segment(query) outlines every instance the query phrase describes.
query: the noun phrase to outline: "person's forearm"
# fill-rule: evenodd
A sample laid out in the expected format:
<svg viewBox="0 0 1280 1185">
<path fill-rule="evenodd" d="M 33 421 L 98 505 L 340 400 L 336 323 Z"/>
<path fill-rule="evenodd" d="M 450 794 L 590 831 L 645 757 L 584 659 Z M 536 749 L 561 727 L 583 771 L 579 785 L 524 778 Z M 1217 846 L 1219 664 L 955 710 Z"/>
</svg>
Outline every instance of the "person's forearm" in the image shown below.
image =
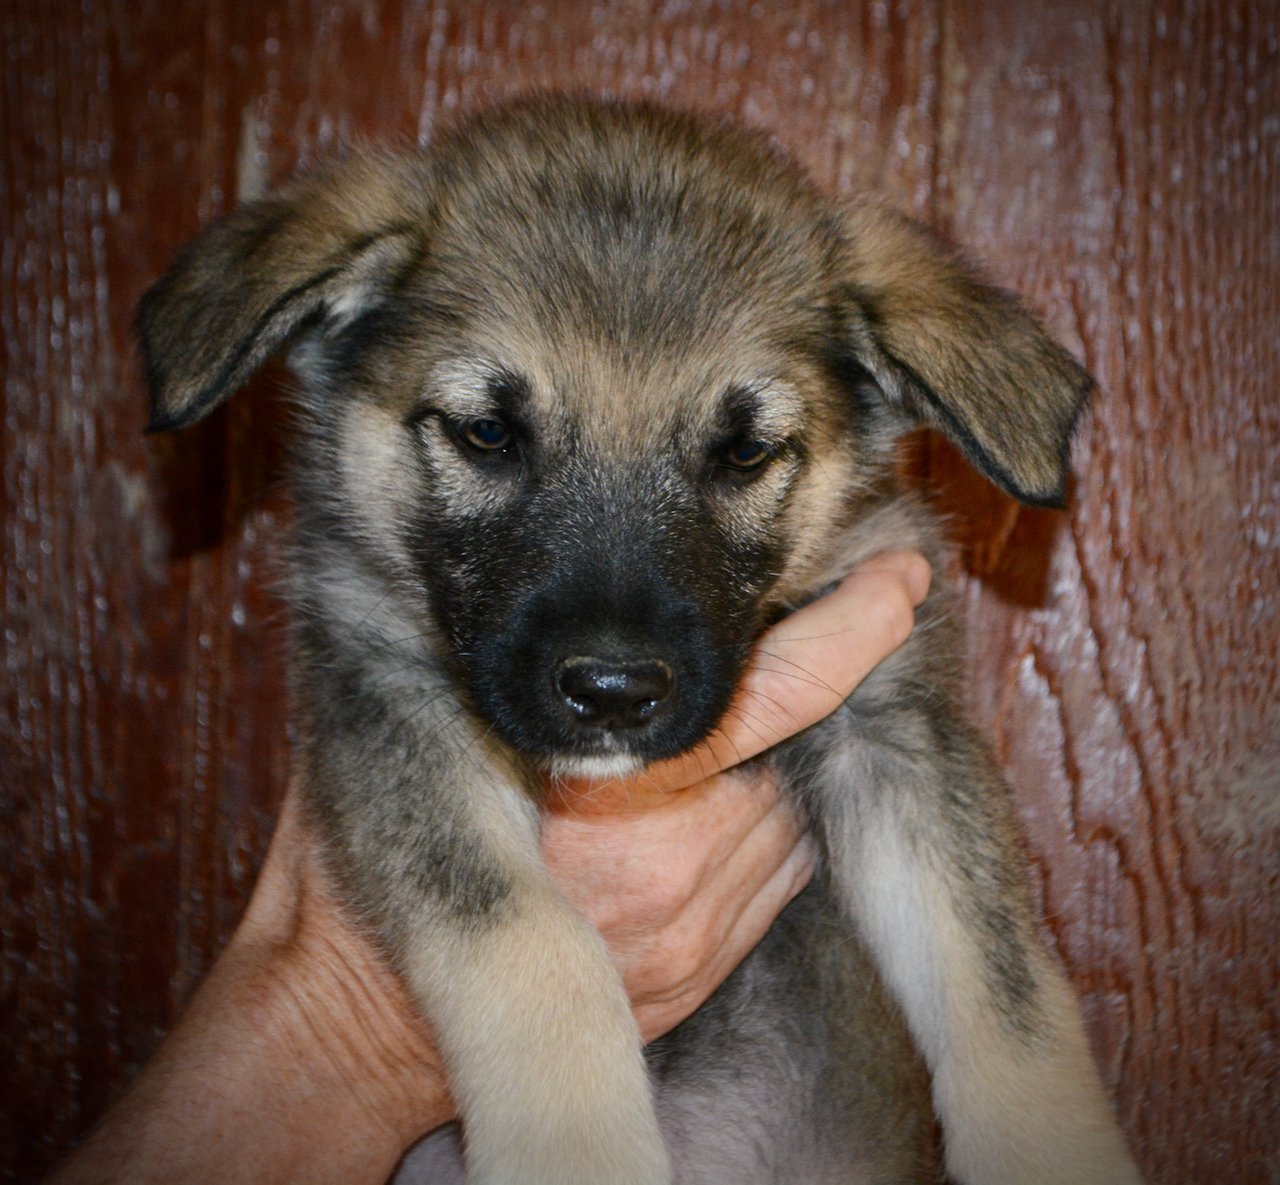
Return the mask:
<svg viewBox="0 0 1280 1185">
<path fill-rule="evenodd" d="M 402 1108 L 382 1105 L 388 1082 L 371 1080 L 370 1075 L 387 1073 L 383 1067 L 350 1065 L 370 1036 L 329 1032 L 336 1017 L 322 985 L 316 985 L 316 1000 L 291 999 L 278 976 L 262 974 L 251 957 L 229 949 L 175 1031 L 102 1125 L 50 1180 L 57 1185 L 172 1184 L 260 1185 L 280 1181 L 383 1185 L 407 1143 Z M 404 1067 L 414 1078 L 415 1107 L 425 1130 L 452 1117 L 452 1104 L 440 1077 L 435 1103 L 423 1095 L 421 1067 Z M 354 1000 L 348 1023 L 361 1024 L 359 1002 Z"/>
<path fill-rule="evenodd" d="M 423 1033 L 412 1029 L 412 1009 L 387 1006 L 401 989 L 390 972 L 366 947 L 346 941 L 344 929 L 314 924 L 332 903 L 311 898 L 303 911 L 297 885 L 312 878 L 277 861 L 267 869 L 248 916 L 174 1030 L 134 1084 L 80 1148 L 51 1177 L 48 1185 L 202 1185 L 307 1181 L 309 1185 L 384 1185 L 404 1150 L 418 1136 L 453 1117 L 454 1109 L 437 1059 Z"/>
</svg>

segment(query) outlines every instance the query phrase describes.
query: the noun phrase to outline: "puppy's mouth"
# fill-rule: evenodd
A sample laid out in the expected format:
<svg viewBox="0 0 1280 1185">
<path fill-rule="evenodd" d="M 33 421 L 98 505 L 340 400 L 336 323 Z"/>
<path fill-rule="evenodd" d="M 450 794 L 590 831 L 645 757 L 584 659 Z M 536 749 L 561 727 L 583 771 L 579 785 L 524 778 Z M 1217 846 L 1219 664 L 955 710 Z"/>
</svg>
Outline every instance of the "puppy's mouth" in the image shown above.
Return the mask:
<svg viewBox="0 0 1280 1185">
<path fill-rule="evenodd" d="M 672 755 L 667 751 L 653 752 L 653 739 L 645 729 L 590 729 L 563 736 L 558 743 L 554 742 L 533 752 L 525 751 L 526 758 L 550 781 L 586 782 L 595 783 L 625 780 L 638 774 L 653 762 Z"/>
</svg>

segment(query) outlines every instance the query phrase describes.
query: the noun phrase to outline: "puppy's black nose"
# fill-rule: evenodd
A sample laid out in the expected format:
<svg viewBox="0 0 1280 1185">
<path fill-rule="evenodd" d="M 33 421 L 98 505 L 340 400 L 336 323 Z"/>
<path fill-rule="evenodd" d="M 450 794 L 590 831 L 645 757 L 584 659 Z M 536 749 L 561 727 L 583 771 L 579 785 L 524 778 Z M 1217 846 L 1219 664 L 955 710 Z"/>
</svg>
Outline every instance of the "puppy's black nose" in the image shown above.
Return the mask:
<svg viewBox="0 0 1280 1185">
<path fill-rule="evenodd" d="M 582 724 L 601 729 L 621 729 L 642 726 L 652 718 L 671 693 L 674 685 L 674 674 L 667 664 L 657 660 L 626 662 L 586 656 L 575 656 L 561 661 L 554 670 L 555 686 L 573 717 Z"/>
</svg>

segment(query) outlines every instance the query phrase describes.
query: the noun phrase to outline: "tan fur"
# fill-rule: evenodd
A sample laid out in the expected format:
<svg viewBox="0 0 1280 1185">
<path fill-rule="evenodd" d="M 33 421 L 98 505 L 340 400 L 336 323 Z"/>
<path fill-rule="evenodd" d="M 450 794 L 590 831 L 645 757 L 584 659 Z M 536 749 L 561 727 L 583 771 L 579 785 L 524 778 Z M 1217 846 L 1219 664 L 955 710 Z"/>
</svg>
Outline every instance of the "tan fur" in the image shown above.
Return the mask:
<svg viewBox="0 0 1280 1185">
<path fill-rule="evenodd" d="M 849 206 L 845 215 L 853 254 L 850 268 L 859 298 L 880 337 L 881 363 L 872 367 L 884 386 L 941 429 L 959 433 L 961 447 L 977 462 L 994 460 L 1025 499 L 1048 504 L 1061 504 L 1064 454 L 1049 447 L 1020 447 L 1014 442 L 1068 440 L 1079 409 L 1075 401 L 1044 398 L 1061 384 L 1062 375 L 1074 365 L 1064 350 L 1029 323 L 1008 314 L 1017 307 L 1012 296 L 986 287 L 977 291 L 971 270 L 943 252 L 923 228 L 887 207 L 865 200 Z M 972 344 L 994 339 L 1002 342 L 998 369 L 991 367 L 989 355 Z M 921 377 L 928 391 L 952 393 L 945 405 L 933 401 L 913 379 Z M 1085 390 L 1088 380 L 1080 374 L 1076 388 Z M 903 373 L 894 363 L 911 368 Z"/>
<path fill-rule="evenodd" d="M 482 1185 L 586 1185 L 591 1179 L 624 1185 L 645 1185 L 668 1178 L 670 1170 L 653 1115 L 650 1091 L 639 1057 L 639 1040 L 627 1001 L 602 940 L 564 901 L 542 867 L 527 829 L 524 842 L 511 844 L 511 819 L 527 818 L 528 801 L 510 788 L 518 779 L 485 787 L 479 764 L 471 781 L 473 823 L 503 858 L 518 885 L 519 911 L 503 929 L 462 936 L 433 928 L 425 917 L 423 933 L 409 938 L 401 964 L 411 988 L 437 1026 L 453 1095 L 465 1115 L 471 1115 L 469 1181 Z"/>
<path fill-rule="evenodd" d="M 1035 973 L 1043 998 L 1041 1031 L 1028 1043 L 985 1004 L 987 990 L 972 939 L 956 915 L 951 891 L 935 870 L 916 852 L 891 814 L 862 817 L 857 852 L 836 867 L 850 895 L 860 902 L 868 941 L 893 992 L 902 1000 L 915 1036 L 933 1070 L 935 1103 L 945 1131 L 947 1167 L 956 1180 L 994 1185 L 1083 1185 L 1087 1182 L 1138 1183 L 1093 1066 L 1075 1002 L 1063 972 L 1041 951 L 1035 953 Z"/>
</svg>

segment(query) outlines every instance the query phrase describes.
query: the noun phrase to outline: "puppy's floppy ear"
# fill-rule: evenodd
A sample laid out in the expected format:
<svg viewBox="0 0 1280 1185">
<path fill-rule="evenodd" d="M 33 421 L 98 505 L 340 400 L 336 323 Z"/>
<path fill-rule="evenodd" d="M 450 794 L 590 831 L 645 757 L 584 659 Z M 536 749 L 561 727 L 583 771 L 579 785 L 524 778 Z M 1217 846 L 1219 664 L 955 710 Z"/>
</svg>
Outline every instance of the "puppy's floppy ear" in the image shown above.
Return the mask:
<svg viewBox="0 0 1280 1185">
<path fill-rule="evenodd" d="M 1093 381 L 1065 350 L 1049 338 L 1034 317 L 1011 294 L 990 286 L 919 224 L 883 206 L 864 202 L 849 209 L 846 220 L 850 266 L 846 273 L 852 304 L 847 320 L 854 353 L 894 404 L 940 429 L 977 468 L 1008 493 L 1033 505 L 1061 506 L 1064 498 L 1070 438 Z"/>
<path fill-rule="evenodd" d="M 426 177 L 409 163 L 370 157 L 350 160 L 300 182 L 277 195 L 248 204 L 202 233 L 178 256 L 168 273 L 145 295 L 139 307 L 138 328 L 152 399 L 148 431 L 161 431 L 191 424 L 231 395 L 304 323 L 323 315 L 347 321 L 378 300 L 420 251 Z"/>
</svg>

